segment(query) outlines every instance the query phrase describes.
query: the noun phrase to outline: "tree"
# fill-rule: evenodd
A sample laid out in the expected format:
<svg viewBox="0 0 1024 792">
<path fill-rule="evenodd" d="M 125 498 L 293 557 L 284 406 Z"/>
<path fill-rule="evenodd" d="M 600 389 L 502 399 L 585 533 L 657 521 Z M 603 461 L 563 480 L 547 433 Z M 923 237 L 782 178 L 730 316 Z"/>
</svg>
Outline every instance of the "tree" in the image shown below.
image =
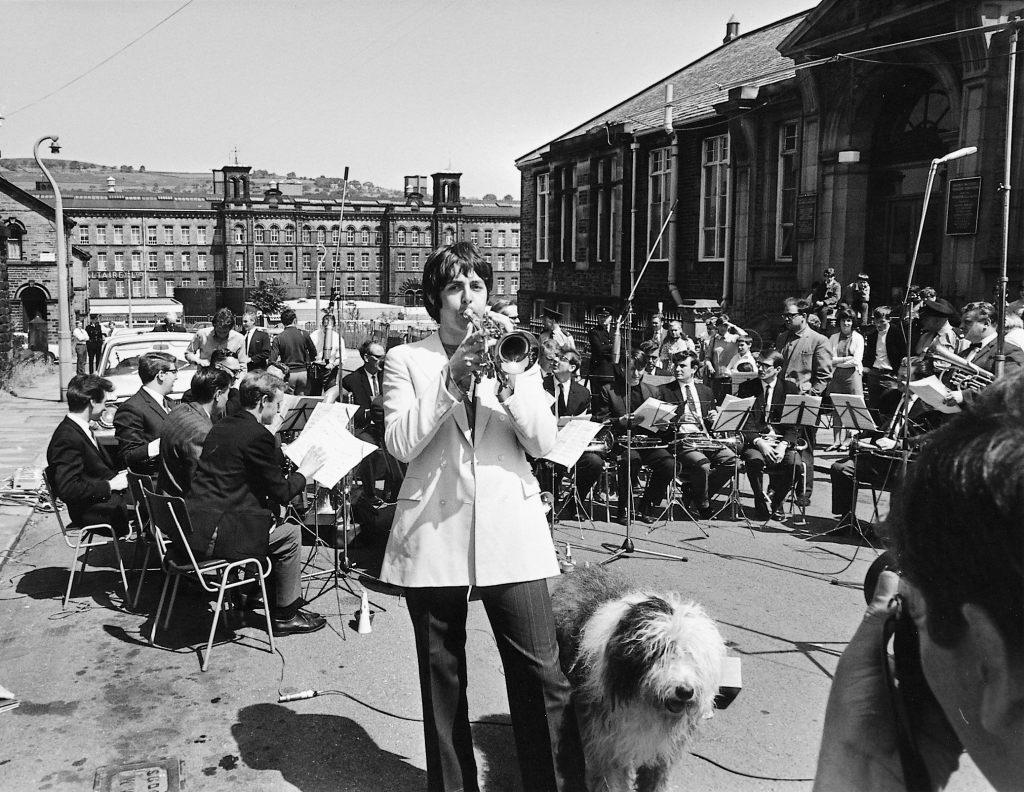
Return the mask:
<svg viewBox="0 0 1024 792">
<path fill-rule="evenodd" d="M 506 194 L 503 199 L 503 201 L 507 202 L 511 202 L 515 200 L 513 196 L 510 194 Z"/>
<path fill-rule="evenodd" d="M 265 315 L 279 313 L 284 304 L 286 293 L 285 288 L 277 281 L 261 282 L 259 286 L 249 292 L 248 299 L 257 309 Z"/>
<path fill-rule="evenodd" d="M 143 173 L 146 172 L 146 168 L 144 165 L 140 165 L 138 169 L 139 173 Z"/>
<path fill-rule="evenodd" d="M 292 179 L 297 178 L 295 173 L 294 171 L 290 171 L 286 174 L 286 178 L 288 178 Z"/>
<path fill-rule="evenodd" d="M 481 200 L 486 201 L 496 201 L 497 199 L 496 195 L 492 193 L 488 193 L 483 196 Z"/>
</svg>

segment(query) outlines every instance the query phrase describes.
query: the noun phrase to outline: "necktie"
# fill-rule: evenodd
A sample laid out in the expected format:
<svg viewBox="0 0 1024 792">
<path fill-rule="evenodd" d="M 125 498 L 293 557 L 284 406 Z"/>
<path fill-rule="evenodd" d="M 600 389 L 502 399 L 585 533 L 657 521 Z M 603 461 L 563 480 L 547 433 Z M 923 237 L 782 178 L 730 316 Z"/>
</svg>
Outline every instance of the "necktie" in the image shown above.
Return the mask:
<svg viewBox="0 0 1024 792">
<path fill-rule="evenodd" d="M 171 412 L 172 408 L 172 403 L 167 398 L 163 398 L 163 408 L 167 413 Z"/>
<path fill-rule="evenodd" d="M 771 407 L 771 399 L 773 386 L 770 384 L 765 387 L 764 396 L 765 399 L 764 404 L 764 419 L 767 424 Z"/>
<path fill-rule="evenodd" d="M 566 385 L 562 382 L 559 386 L 559 398 L 558 409 L 559 415 L 564 415 L 568 413 L 567 404 Z"/>
<path fill-rule="evenodd" d="M 378 395 L 378 384 L 376 375 L 369 375 L 369 380 L 371 393 L 371 397 L 374 398 Z"/>
<path fill-rule="evenodd" d="M 254 334 L 254 330 L 250 330 L 246 337 L 246 350 L 247 354 L 251 354 L 251 345 Z"/>
<path fill-rule="evenodd" d="M 699 412 L 696 406 L 696 402 L 694 396 L 694 387 L 692 383 L 684 386 L 686 390 L 686 412 L 691 416 L 695 418 L 699 418 Z"/>
</svg>

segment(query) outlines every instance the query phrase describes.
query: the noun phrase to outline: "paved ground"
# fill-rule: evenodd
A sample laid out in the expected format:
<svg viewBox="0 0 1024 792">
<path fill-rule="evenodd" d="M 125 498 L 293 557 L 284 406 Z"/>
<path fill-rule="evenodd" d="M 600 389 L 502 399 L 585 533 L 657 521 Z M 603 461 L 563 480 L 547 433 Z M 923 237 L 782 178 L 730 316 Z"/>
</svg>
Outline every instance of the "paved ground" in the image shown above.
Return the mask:
<svg viewBox="0 0 1024 792">
<path fill-rule="evenodd" d="M 413 644 L 403 599 L 371 590 L 372 634 L 357 634 L 354 619 L 360 601 L 343 587 L 326 591 L 314 607 L 329 616 L 329 627 L 315 635 L 281 638 L 277 656 L 266 652 L 265 632 L 255 625 L 242 628 L 214 648 L 209 672 L 201 673 L 195 646 L 203 642 L 209 625 L 208 605 L 184 586 L 168 629 L 153 648 L 147 640 L 159 591 L 159 572 L 149 575 L 138 610 L 126 607 L 110 553 L 99 553 L 76 586 L 69 611 L 60 610 L 70 556 L 51 514 L 35 513 L 0 572 L 0 682 L 22 698 L 21 708 L 0 714 L 0 790 L 90 790 L 101 767 L 164 759 L 180 763 L 186 788 L 194 790 L 411 791 L 426 787 Z M 744 689 L 733 704 L 708 722 L 672 779 L 673 790 L 807 790 L 811 786 L 824 707 L 834 666 L 864 607 L 859 587 L 875 550 L 825 533 L 827 487 L 819 484 L 805 526 L 787 522 L 747 527 L 742 521 L 713 521 L 706 537 L 689 521 L 671 522 L 650 533 L 646 525 L 633 532 L 638 553 L 614 563 L 646 588 L 679 590 L 705 604 L 743 664 Z M 470 706 L 483 786 L 488 790 L 519 790 L 501 667 L 482 609 L 474 608 L 469 622 Z M 5 447 L 42 451 L 62 411 L 56 402 L 6 401 L 0 426 Z M 590 524 L 569 523 L 555 528 L 560 546 L 570 541 L 576 562 L 605 558 L 601 543 L 621 544 L 624 528 L 600 521 Z M 986 789 L 974 768 L 966 768 L 951 789 Z M 380 545 L 357 551 L 353 560 L 371 570 L 379 561 Z M 279 705 L 279 694 L 311 689 L 323 692 L 316 698 Z M 643 550 L 685 556 L 686 562 L 649 556 Z M 314 598 L 322 584 L 312 581 L 307 596 Z M 358 580 L 342 581 L 359 592 Z M 321 567 L 331 557 L 321 550 Z"/>
</svg>

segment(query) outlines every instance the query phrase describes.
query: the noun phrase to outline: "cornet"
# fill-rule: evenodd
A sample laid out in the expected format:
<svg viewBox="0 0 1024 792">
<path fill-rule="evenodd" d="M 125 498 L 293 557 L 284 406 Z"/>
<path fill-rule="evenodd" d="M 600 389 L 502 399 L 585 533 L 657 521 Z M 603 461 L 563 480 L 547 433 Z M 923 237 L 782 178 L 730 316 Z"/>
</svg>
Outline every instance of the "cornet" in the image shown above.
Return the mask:
<svg viewBox="0 0 1024 792">
<path fill-rule="evenodd" d="M 970 389 L 981 390 L 994 381 L 995 375 L 957 355 L 949 346 L 938 345 L 928 349 L 925 353 L 925 357 L 934 361 L 941 361 L 951 368 L 950 382 L 960 389 Z"/>
<path fill-rule="evenodd" d="M 504 383 L 510 375 L 521 374 L 533 367 L 538 361 L 540 353 L 540 345 L 537 337 L 526 331 L 518 329 L 506 332 L 503 324 L 493 317 L 493 312 L 487 311 L 481 315 L 467 307 L 462 316 L 479 332 L 485 335 L 488 360 L 483 370 L 473 372 L 478 383 L 483 376 L 494 376 Z"/>
</svg>

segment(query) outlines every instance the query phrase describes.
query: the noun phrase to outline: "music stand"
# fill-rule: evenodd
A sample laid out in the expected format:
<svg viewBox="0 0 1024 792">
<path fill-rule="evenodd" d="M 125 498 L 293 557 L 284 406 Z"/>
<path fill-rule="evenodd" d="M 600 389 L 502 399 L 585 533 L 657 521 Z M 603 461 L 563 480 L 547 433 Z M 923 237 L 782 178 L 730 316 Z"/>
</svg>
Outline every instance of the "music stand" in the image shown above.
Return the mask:
<svg viewBox="0 0 1024 792">
<path fill-rule="evenodd" d="M 719 413 L 712 428 L 712 433 L 722 433 L 739 434 L 756 400 L 756 397 L 738 398 L 728 394 L 719 409 Z M 742 518 L 746 523 L 749 530 L 752 526 L 749 519 L 744 512 L 739 498 L 740 474 L 740 464 L 742 460 L 737 456 L 735 464 L 729 493 L 725 501 L 718 509 L 714 511 L 709 519 L 714 519 L 726 509 L 731 507 L 731 519 L 736 520 Z"/>
<path fill-rule="evenodd" d="M 866 431 L 877 431 L 878 428 L 865 403 L 864 397 L 860 395 L 844 394 L 832 394 L 831 398 L 836 414 L 839 419 L 841 428 L 857 432 Z"/>
<path fill-rule="evenodd" d="M 316 407 L 323 402 L 323 398 L 319 396 L 291 396 L 295 401 L 291 402 L 287 412 L 281 421 L 280 425 L 275 430 L 277 434 L 289 433 L 298 434 L 306 425 Z"/>
<path fill-rule="evenodd" d="M 816 429 L 821 413 L 822 398 L 808 394 L 788 394 L 785 398 L 779 422 L 780 425 L 793 425 L 805 427 L 804 438 L 808 448 L 813 451 L 815 439 L 814 434 L 807 430 Z M 802 464 L 802 454 L 798 449 L 794 458 L 794 470 L 797 464 L 801 464 L 803 469 L 802 485 L 802 495 L 806 496 L 807 476 L 813 476 L 813 464 L 809 471 L 806 465 Z M 806 524 L 806 506 L 798 502 L 801 514 L 802 522 L 797 524 Z M 796 498 L 795 486 L 790 496 Z"/>
</svg>

